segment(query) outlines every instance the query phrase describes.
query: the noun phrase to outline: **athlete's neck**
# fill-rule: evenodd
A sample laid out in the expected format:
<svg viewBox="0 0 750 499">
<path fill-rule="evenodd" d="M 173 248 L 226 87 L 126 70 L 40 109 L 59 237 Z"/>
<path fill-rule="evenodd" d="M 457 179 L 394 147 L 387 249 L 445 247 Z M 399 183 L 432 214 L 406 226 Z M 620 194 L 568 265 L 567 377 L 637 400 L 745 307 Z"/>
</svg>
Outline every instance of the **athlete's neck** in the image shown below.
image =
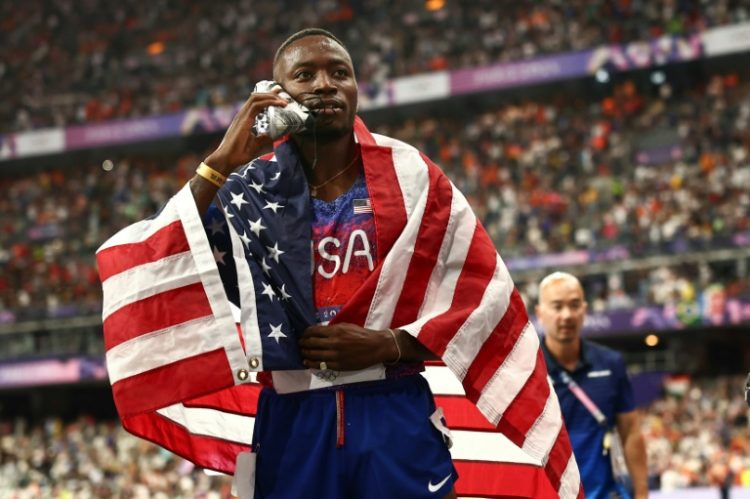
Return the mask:
<svg viewBox="0 0 750 499">
<path fill-rule="evenodd" d="M 359 150 L 352 133 L 341 137 L 323 139 L 319 137 L 316 144 L 315 138 L 308 136 L 301 137 L 293 135 L 293 140 L 299 149 L 305 164 L 306 175 L 311 186 L 325 184 L 316 191 L 315 196 L 328 201 L 335 199 L 348 190 L 353 184 L 359 174 L 360 169 L 358 164 L 351 164 L 358 161 Z"/>
</svg>

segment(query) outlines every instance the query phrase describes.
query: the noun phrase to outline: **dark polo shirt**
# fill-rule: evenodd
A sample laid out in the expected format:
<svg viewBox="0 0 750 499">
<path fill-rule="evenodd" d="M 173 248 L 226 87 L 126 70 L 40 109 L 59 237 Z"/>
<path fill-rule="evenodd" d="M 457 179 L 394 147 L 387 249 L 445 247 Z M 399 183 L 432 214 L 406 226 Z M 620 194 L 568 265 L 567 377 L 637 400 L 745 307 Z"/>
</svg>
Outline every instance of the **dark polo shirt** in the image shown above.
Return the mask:
<svg viewBox="0 0 750 499">
<path fill-rule="evenodd" d="M 608 456 L 602 453 L 602 443 L 605 430 L 560 379 L 560 373 L 564 369 L 552 356 L 542 339 L 541 344 L 550 377 L 553 381 L 578 466 L 587 499 L 608 498 L 615 485 Z M 632 388 L 622 356 L 616 351 L 589 341 L 581 340 L 581 357 L 576 368 L 568 373 L 598 407 L 606 417 L 610 427 L 614 426 L 617 414 L 629 412 L 635 409 L 634 397 Z"/>
</svg>

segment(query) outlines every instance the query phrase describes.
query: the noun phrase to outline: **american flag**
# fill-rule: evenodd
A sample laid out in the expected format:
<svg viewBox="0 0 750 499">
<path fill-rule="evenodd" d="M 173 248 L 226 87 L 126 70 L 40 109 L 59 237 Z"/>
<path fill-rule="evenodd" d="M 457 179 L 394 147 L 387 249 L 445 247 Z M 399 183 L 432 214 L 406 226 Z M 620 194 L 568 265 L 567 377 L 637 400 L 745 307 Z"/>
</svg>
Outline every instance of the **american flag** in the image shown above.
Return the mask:
<svg viewBox="0 0 750 499">
<path fill-rule="evenodd" d="M 368 213 L 372 213 L 372 208 L 371 203 L 369 198 L 365 199 L 353 199 L 353 212 L 356 214 Z"/>
<path fill-rule="evenodd" d="M 301 368 L 296 335 L 315 320 L 310 279 L 310 212 L 307 185 L 292 144 L 281 141 L 273 152 L 232 174 L 218 196 L 223 209 L 210 210 L 202 219 L 186 185 L 156 216 L 127 227 L 107 241 L 96 253 L 104 291 L 103 317 L 107 363 L 116 404 L 125 428 L 206 468 L 233 474 L 237 454 L 250 446 L 258 389 L 253 372 Z M 370 133 L 357 118 L 354 131 L 360 145 L 377 235 L 378 266 L 332 321 L 356 323 L 372 329 L 399 328 L 408 331 L 443 359 L 440 365 L 428 365 L 425 374 L 454 434 L 452 453 L 459 475 L 457 494 L 478 497 L 583 497 L 578 472 L 554 391 L 550 387 L 539 340 L 503 262 L 463 196 L 432 162 L 412 147 L 390 138 Z"/>
</svg>

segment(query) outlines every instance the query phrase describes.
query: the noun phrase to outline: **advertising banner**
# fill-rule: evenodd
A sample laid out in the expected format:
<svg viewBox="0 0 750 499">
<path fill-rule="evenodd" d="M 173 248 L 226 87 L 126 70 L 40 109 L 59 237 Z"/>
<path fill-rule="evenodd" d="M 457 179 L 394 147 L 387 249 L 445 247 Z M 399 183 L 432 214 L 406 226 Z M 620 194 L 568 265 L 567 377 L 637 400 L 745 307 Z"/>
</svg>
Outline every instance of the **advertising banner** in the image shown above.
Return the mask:
<svg viewBox="0 0 750 499">
<path fill-rule="evenodd" d="M 0 364 L 0 388 L 14 388 L 28 386 L 35 386 L 55 384 L 76 383 L 83 381 L 102 380 L 107 379 L 107 375 L 104 358 L 80 357 L 67 359 L 43 359 L 24 361 L 17 361 Z"/>
</svg>

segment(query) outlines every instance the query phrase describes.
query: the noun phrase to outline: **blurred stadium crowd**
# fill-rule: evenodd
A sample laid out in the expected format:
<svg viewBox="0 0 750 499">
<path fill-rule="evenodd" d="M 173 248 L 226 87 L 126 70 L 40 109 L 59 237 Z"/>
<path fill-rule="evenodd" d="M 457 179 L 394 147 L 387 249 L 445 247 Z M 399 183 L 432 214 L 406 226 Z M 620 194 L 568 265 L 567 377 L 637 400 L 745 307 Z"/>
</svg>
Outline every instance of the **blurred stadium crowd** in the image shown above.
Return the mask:
<svg viewBox="0 0 750 499">
<path fill-rule="evenodd" d="M 673 0 L 662 2 L 619 0 L 522 2 L 479 0 L 466 4 L 459 2 L 426 2 L 443 7 L 430 11 L 423 0 L 339 0 L 262 2 L 223 0 L 188 3 L 175 0 L 153 0 L 145 10 L 138 0 L 111 2 L 103 0 L 31 0 L 0 3 L 0 23 L 4 41 L 0 46 L 0 132 L 166 113 L 194 106 L 232 103 L 247 97 L 251 83 L 270 76 L 273 53 L 287 35 L 307 26 L 321 26 L 340 34 L 348 41 L 360 80 L 376 85 L 387 78 L 429 71 L 481 65 L 485 63 L 526 59 L 549 53 L 579 50 L 604 44 L 646 40 L 665 34 L 686 34 L 750 19 L 750 0 Z"/>
<path fill-rule="evenodd" d="M 739 377 L 722 377 L 698 380 L 692 383 L 683 383 L 676 393 L 666 395 L 646 409 L 643 427 L 647 448 L 650 485 L 652 489 L 670 490 L 701 485 L 739 485 L 750 488 L 750 426 L 748 422 L 748 411 L 741 388 L 745 381 Z"/>
<path fill-rule="evenodd" d="M 49 419 L 41 424 L 28 426 L 24 420 L 0 422 L 0 491 L 15 491 L 0 494 L 0 499 L 73 498 L 133 498 L 144 499 L 188 498 L 227 499 L 231 488 L 230 478 L 220 476 L 209 476 L 186 461 L 150 443 L 128 434 L 116 422 L 98 421 L 83 417 L 71 423 L 63 423 L 57 419 Z M 645 409 L 643 429 L 647 444 L 650 486 L 654 490 L 667 491 L 682 487 L 732 485 L 750 486 L 750 429 L 747 418 L 747 408 L 738 387 L 742 386 L 742 378 L 725 377 L 682 383 L 679 391 L 664 396 Z"/>
<path fill-rule="evenodd" d="M 41 498 L 78 499 L 108 499 L 113 498 L 150 499 L 172 499 L 185 498 L 208 499 L 229 499 L 232 481 L 225 476 L 210 476 L 194 468 L 192 464 L 148 442 L 128 434 L 116 421 L 97 421 L 84 417 L 65 425 L 59 419 L 49 419 L 38 425 L 30 426 L 23 420 L 0 423 L 0 499 L 37 499 Z"/>
<path fill-rule="evenodd" d="M 600 249 L 626 243 L 637 255 L 716 247 L 736 233 L 750 229 L 750 88 L 733 75 L 713 78 L 706 86 L 700 85 L 684 95 L 673 98 L 668 84 L 662 87 L 660 96 L 642 96 L 631 81 L 614 88 L 614 93 L 598 102 L 566 93 L 551 102 L 528 102 L 491 109 L 479 116 L 454 116 L 444 119 L 412 121 L 396 127 L 384 127 L 386 133 L 419 147 L 442 166 L 475 208 L 504 257 L 559 252 L 575 248 Z M 645 137 L 661 133 L 670 157 L 656 168 L 649 163 L 647 151 L 638 150 Z"/>
<path fill-rule="evenodd" d="M 601 251 L 622 247 L 631 255 L 670 254 L 721 248 L 750 237 L 750 84 L 732 74 L 716 77 L 677 96 L 664 84 L 659 95 L 642 95 L 632 82 L 624 82 L 599 101 L 568 95 L 562 98 L 489 106 L 479 115 L 456 113 L 445 118 L 412 118 L 398 125 L 383 125 L 376 129 L 417 146 L 435 160 L 469 199 L 506 261 L 513 258 L 580 250 Z M 99 244 L 122 227 L 155 212 L 186 181 L 202 158 L 192 153 L 174 157 L 129 157 L 102 165 L 87 164 L 76 168 L 49 169 L 33 174 L 0 177 L 0 188 L 7 194 L 0 199 L 0 323 L 42 316 L 60 317 L 100 311 L 100 292 L 93 254 Z M 719 284 L 734 298 L 750 295 L 750 282 L 733 271 L 716 275 L 706 268 L 672 266 L 644 270 L 632 279 L 608 281 L 589 298 L 602 310 L 697 299 L 705 289 Z M 656 166 L 649 163 L 649 150 L 638 148 L 644 137 L 660 136 L 669 156 Z M 525 295 L 534 300 L 533 286 Z"/>
</svg>

